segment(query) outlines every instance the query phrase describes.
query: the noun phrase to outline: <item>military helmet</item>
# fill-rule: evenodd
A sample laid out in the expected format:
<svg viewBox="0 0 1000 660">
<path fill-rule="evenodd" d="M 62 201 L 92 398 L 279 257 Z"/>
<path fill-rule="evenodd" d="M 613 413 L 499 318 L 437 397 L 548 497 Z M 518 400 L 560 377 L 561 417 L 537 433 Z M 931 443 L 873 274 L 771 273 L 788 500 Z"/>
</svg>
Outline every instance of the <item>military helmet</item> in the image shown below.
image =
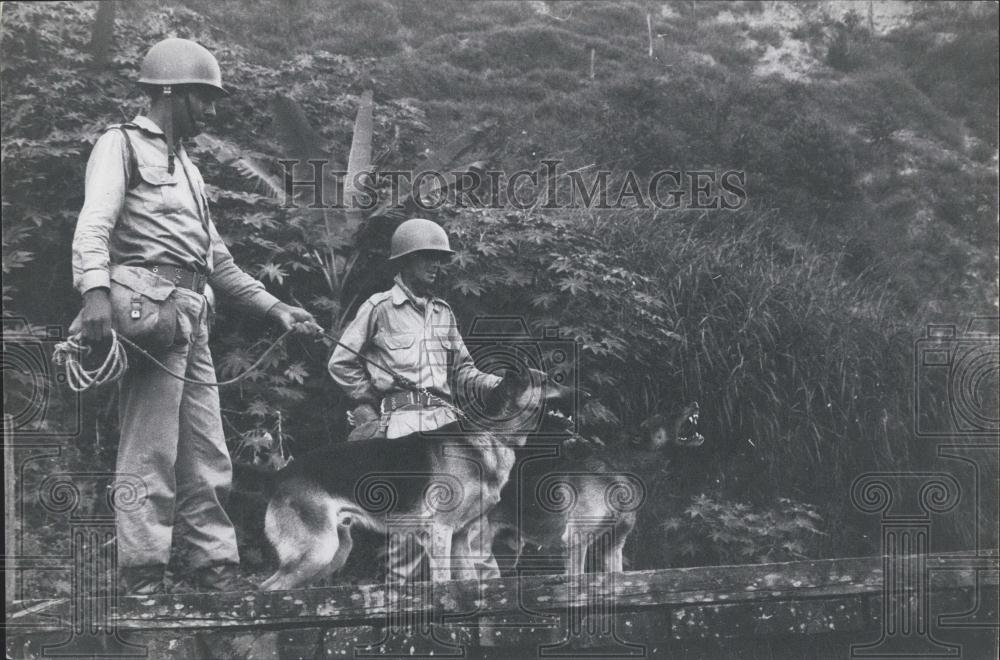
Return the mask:
<svg viewBox="0 0 1000 660">
<path fill-rule="evenodd" d="M 217 61 L 210 51 L 194 41 L 180 38 L 167 38 L 152 46 L 143 60 L 140 70 L 139 84 L 162 86 L 193 84 L 199 84 L 211 87 L 224 94 L 229 94 L 222 86 L 221 71 Z"/>
<path fill-rule="evenodd" d="M 396 229 L 391 237 L 390 252 L 389 260 L 394 260 L 417 251 L 434 251 L 449 254 L 455 254 L 450 246 L 447 234 L 439 225 L 430 220 L 419 218 L 414 218 L 401 223 Z"/>
</svg>

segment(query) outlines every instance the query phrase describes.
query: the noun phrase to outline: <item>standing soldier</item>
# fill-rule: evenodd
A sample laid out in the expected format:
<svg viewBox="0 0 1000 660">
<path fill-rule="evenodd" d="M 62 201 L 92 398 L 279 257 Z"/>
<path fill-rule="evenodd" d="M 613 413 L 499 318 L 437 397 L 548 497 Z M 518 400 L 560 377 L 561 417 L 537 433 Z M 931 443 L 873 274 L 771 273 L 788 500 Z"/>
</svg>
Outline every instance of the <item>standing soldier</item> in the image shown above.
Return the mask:
<svg viewBox="0 0 1000 660">
<path fill-rule="evenodd" d="M 224 94 L 218 62 L 207 49 L 187 39 L 169 38 L 153 45 L 142 63 L 139 82 L 150 98 L 150 113 L 106 131 L 95 144 L 87 165 L 85 195 L 73 242 L 73 283 L 83 296 L 83 308 L 73 327 L 91 344 L 109 338 L 113 318 L 143 319 L 148 313 L 166 318 L 167 341 L 158 359 L 175 372 L 205 383 L 216 380 L 209 344 L 207 284 L 235 298 L 260 315 L 276 320 L 284 328 L 310 334 L 320 329 L 308 311 L 282 303 L 237 266 L 211 220 L 202 178 L 179 139 L 198 135 L 204 120 L 215 115 L 214 102 Z M 231 487 L 232 467 L 222 429 L 217 388 L 187 384 L 144 360 L 133 360 L 119 387 L 121 434 L 116 467 L 120 479 L 141 480 L 144 500 L 136 509 L 116 512 L 118 559 L 121 578 L 127 593 L 148 594 L 162 592 L 165 568 L 175 541 L 187 559 L 191 580 L 198 589 L 226 590 L 238 585 L 239 559 L 234 528 L 223 507 Z"/>
<path fill-rule="evenodd" d="M 394 438 L 422 432 L 431 432 L 457 420 L 453 408 L 454 402 L 449 377 L 449 368 L 453 369 L 455 385 L 459 392 L 484 400 L 486 394 L 500 381 L 499 377 L 478 370 L 458 330 L 456 320 L 449 305 L 433 293 L 439 270 L 453 255 L 446 232 L 433 221 L 418 218 L 404 221 L 391 236 L 390 259 L 399 269 L 390 290 L 373 295 L 361 305 L 355 317 L 345 329 L 328 365 L 332 377 L 353 400 L 355 406 L 351 416 L 357 428 L 377 418 L 386 438 Z M 421 557 L 416 548 L 391 541 L 389 549 L 388 572 L 391 581 L 405 581 L 417 568 Z M 499 576 L 495 560 L 488 548 L 476 548 L 484 520 L 471 525 L 466 549 L 481 559 L 475 561 L 483 578 Z M 400 389 L 398 383 L 386 372 L 359 359 L 359 353 L 367 359 L 383 366 L 415 383 L 430 395 Z"/>
</svg>

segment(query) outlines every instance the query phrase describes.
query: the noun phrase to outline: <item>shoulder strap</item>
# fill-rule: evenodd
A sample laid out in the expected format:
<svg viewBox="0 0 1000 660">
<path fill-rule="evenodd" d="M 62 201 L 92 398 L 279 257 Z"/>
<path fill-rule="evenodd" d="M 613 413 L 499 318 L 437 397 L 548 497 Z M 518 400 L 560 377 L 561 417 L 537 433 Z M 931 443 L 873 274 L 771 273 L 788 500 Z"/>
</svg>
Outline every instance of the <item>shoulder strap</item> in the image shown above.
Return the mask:
<svg viewBox="0 0 1000 660">
<path fill-rule="evenodd" d="M 199 218 L 206 232 L 208 240 L 205 258 L 207 264 L 209 263 L 212 249 L 211 219 L 208 207 L 208 201 L 204 191 L 204 181 L 201 180 L 202 185 L 200 189 L 196 189 L 195 183 L 192 179 L 187 167 L 181 162 L 181 168 L 195 203 L 198 212 Z M 184 157 L 190 164 L 190 159 L 184 150 Z"/>
<path fill-rule="evenodd" d="M 139 182 L 137 158 L 129 134 L 125 127 L 131 124 L 118 124 L 108 128 L 107 131 L 114 130 L 120 131 L 125 141 L 127 152 L 127 170 L 128 174 L 127 189 L 131 190 L 137 186 Z"/>
</svg>

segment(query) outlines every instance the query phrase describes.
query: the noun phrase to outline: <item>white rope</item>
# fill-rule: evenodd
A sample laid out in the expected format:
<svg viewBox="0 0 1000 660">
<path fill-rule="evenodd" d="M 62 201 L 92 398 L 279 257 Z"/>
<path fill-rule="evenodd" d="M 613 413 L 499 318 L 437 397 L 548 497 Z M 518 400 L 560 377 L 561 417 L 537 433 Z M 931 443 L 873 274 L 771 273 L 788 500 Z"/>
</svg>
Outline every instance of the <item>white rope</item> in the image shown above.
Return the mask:
<svg viewBox="0 0 1000 660">
<path fill-rule="evenodd" d="M 64 366 L 68 385 L 74 392 L 80 392 L 114 382 L 120 379 L 128 368 L 128 359 L 124 347 L 119 341 L 117 333 L 111 329 L 111 345 L 102 364 L 94 369 L 88 369 L 83 366 L 83 359 L 91 353 L 91 347 L 80 342 L 79 335 L 72 335 L 66 341 L 58 343 L 54 348 L 53 360 L 57 365 Z"/>
<path fill-rule="evenodd" d="M 288 328 L 278 339 L 273 342 L 255 362 L 242 373 L 228 380 L 211 382 L 189 378 L 173 371 L 148 352 L 125 337 L 117 334 L 113 328 L 111 332 L 111 345 L 103 364 L 98 368 L 89 370 L 82 367 L 82 361 L 91 351 L 91 347 L 81 342 L 80 335 L 72 335 L 67 340 L 56 345 L 53 356 L 53 363 L 65 367 L 67 384 L 76 392 L 81 392 L 91 388 L 109 384 L 119 380 L 128 368 L 128 360 L 125 345 L 129 346 L 171 377 L 186 383 L 216 387 L 233 384 L 247 377 L 261 366 L 266 358 L 295 328 Z"/>
</svg>

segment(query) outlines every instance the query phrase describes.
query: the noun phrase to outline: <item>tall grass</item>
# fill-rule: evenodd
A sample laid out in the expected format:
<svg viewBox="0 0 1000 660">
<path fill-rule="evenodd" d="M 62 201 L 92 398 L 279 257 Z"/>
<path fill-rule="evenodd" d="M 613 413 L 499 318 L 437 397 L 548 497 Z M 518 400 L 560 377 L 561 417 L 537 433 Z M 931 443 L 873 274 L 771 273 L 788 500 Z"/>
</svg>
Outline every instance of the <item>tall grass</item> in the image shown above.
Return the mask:
<svg viewBox="0 0 1000 660">
<path fill-rule="evenodd" d="M 767 498 L 794 492 L 823 505 L 826 513 L 845 507 L 851 481 L 865 470 L 914 465 L 912 434 L 911 330 L 896 310 L 892 289 L 884 280 L 847 274 L 838 255 L 816 254 L 777 222 L 774 214 L 754 210 L 739 214 L 653 219 L 636 213 L 588 217 L 584 222 L 609 245 L 622 250 L 635 269 L 652 275 L 675 331 L 685 339 L 672 350 L 641 350 L 635 362 L 642 368 L 623 371 L 619 405 L 624 419 L 643 414 L 633 402 L 699 399 L 711 460 L 703 464 L 704 476 L 716 480 L 726 496 Z"/>
</svg>

